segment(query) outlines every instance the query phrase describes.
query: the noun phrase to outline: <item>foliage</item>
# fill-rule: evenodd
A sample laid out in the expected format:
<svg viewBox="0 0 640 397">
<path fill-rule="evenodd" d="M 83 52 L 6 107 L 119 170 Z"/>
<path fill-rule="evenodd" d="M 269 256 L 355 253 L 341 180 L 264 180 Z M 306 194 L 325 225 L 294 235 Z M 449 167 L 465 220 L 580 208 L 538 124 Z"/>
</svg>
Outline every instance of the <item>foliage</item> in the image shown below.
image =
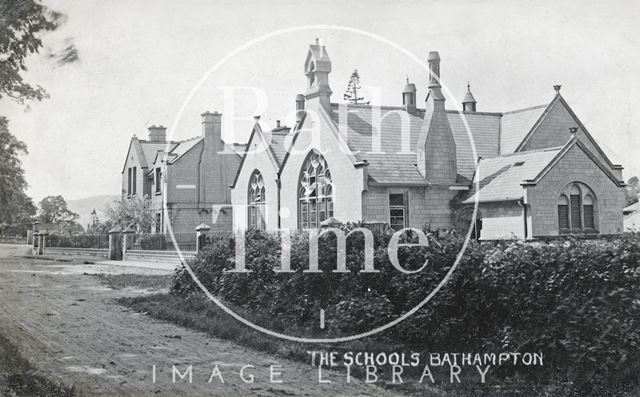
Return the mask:
<svg viewBox="0 0 640 397">
<path fill-rule="evenodd" d="M 22 104 L 29 100 L 41 100 L 47 97 L 46 91 L 40 86 L 34 86 L 24 81 L 22 74 L 27 70 L 26 60 L 29 56 L 39 52 L 43 45 L 41 37 L 43 33 L 56 30 L 64 21 L 63 15 L 46 7 L 36 0 L 2 0 L 0 4 L 0 54 L 0 100 L 4 95 Z M 49 57 L 56 59 L 59 64 L 74 62 L 78 60 L 77 50 L 68 39 L 62 51 L 50 51 Z"/>
<path fill-rule="evenodd" d="M 82 227 L 77 221 L 80 215 L 68 209 L 68 206 L 65 200 L 60 194 L 56 196 L 48 196 L 42 199 L 39 203 L 39 207 L 40 209 L 38 217 L 40 224 L 41 230 L 52 228 L 58 233 L 70 235 L 84 231 Z"/>
<path fill-rule="evenodd" d="M 402 343 L 408 349 L 419 351 L 540 352 L 544 353 L 544 367 L 534 369 L 523 367 L 502 367 L 497 370 L 502 377 L 524 378 L 534 383 L 567 383 L 574 395 L 617 395 L 638 385 L 637 373 L 640 369 L 640 239 L 638 235 L 625 235 L 607 240 L 565 240 L 546 243 L 503 242 L 499 243 L 471 242 L 457 270 L 442 290 L 427 304 L 408 319 L 376 337 L 387 343 Z M 427 269 L 412 275 L 402 274 L 391 265 L 387 253 L 389 233 L 376 233 L 375 266 L 381 273 L 366 274 L 352 271 L 363 267 L 362 238 L 358 233 L 348 238 L 346 255 L 349 273 L 333 273 L 336 261 L 335 237 L 331 234 L 319 240 L 319 263 L 323 273 L 302 273 L 308 266 L 308 236 L 303 233 L 292 236 L 291 246 L 291 273 L 274 273 L 280 265 L 279 236 L 252 230 L 246 238 L 246 264 L 251 273 L 229 273 L 223 271 L 234 267 L 235 255 L 234 236 L 219 237 L 190 263 L 192 270 L 212 294 L 242 310 L 281 320 L 289 329 L 334 336 L 358 333 L 385 324 L 410 310 L 432 290 L 450 268 L 463 243 L 463 238 L 455 233 L 430 234 L 430 247 L 399 249 L 399 259 L 405 268 L 416 269 L 429 260 Z M 198 289 L 185 269 L 176 272 L 172 293 L 183 297 L 196 296 Z M 318 327 L 318 311 L 326 310 L 327 329 L 321 332 Z"/>
<path fill-rule="evenodd" d="M 630 178 L 627 182 L 626 191 L 625 189 L 626 197 L 626 205 L 628 206 L 638 201 L 638 195 L 640 195 L 640 179 L 636 176 Z"/>
<path fill-rule="evenodd" d="M 27 146 L 10 133 L 8 127 L 8 120 L 4 117 L 0 115 L 0 160 L 0 203 L 0 227 L 19 227 L 21 234 L 25 233 L 31 223 L 31 218 L 35 215 L 36 209 L 31 199 L 26 195 L 25 190 L 27 185 L 19 156 L 22 154 L 27 154 Z"/>
<path fill-rule="evenodd" d="M 118 226 L 122 229 L 130 228 L 139 233 L 146 233 L 150 232 L 153 222 L 153 216 L 150 211 L 152 203 L 149 197 L 146 194 L 142 199 L 136 196 L 129 198 L 122 197 L 120 201 L 115 201 L 113 206 L 108 207 L 106 212 L 108 221 L 114 226 Z"/>
<path fill-rule="evenodd" d="M 360 82 L 360 77 L 357 70 L 356 68 L 351 75 L 345 92 L 342 98 L 352 104 L 369 104 L 369 102 L 364 102 L 364 97 L 360 97 L 359 93 L 361 89 Z"/>
</svg>

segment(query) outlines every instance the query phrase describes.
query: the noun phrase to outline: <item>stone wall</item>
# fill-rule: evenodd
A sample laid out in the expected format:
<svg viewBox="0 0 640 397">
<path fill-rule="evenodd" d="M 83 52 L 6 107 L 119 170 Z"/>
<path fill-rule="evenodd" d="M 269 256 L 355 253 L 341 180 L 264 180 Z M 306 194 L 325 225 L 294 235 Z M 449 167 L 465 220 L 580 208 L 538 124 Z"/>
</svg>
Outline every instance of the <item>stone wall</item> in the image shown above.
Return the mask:
<svg viewBox="0 0 640 397">
<path fill-rule="evenodd" d="M 596 226 L 599 232 L 605 234 L 619 233 L 623 231 L 622 210 L 624 206 L 625 196 L 623 187 L 618 187 L 587 155 L 578 145 L 574 145 L 564 156 L 542 179 L 538 184 L 526 189 L 526 201 L 529 206 L 532 220 L 532 233 L 534 237 L 555 236 L 559 234 L 557 207 L 558 196 L 563 188 L 571 182 L 581 182 L 589 186 L 596 196 Z"/>
</svg>

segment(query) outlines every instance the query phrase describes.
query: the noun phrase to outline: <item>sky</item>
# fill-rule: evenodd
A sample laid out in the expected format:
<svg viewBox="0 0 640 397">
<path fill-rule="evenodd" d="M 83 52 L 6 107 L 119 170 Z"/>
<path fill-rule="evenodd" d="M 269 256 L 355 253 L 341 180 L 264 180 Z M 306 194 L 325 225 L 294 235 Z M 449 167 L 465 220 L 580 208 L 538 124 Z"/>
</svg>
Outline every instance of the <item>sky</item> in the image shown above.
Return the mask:
<svg viewBox="0 0 640 397">
<path fill-rule="evenodd" d="M 480 111 L 508 111 L 547 103 L 554 97 L 553 84 L 562 84 L 562 95 L 614 163 L 623 164 L 625 179 L 640 174 L 640 112 L 634 111 L 640 107 L 640 3 L 632 1 L 403 1 L 254 1 L 220 0 L 153 1 L 93 0 L 78 1 L 44 0 L 46 5 L 67 15 L 67 22 L 57 31 L 43 37 L 46 46 L 55 47 L 71 38 L 79 51 L 80 62 L 59 66 L 42 54 L 29 58 L 25 80 L 45 87 L 51 98 L 31 104 L 29 109 L 3 98 L 0 102 L 0 113 L 8 117 L 11 132 L 27 144 L 30 153 L 22 158 L 31 196 L 36 200 L 58 193 L 69 199 L 120 193 L 121 173 L 131 136 L 147 139 L 149 125 L 166 125 L 170 139 L 184 139 L 201 134 L 201 112 L 218 110 L 224 114 L 223 139 L 243 143 L 249 136 L 252 116 L 260 113 L 262 122 L 273 126 L 278 119 L 291 126 L 295 95 L 305 90 L 303 68 L 308 46 L 320 37 L 332 60 L 333 70 L 329 77 L 335 103 L 341 101 L 350 73 L 357 68 L 365 94 L 374 104 L 402 105 L 401 93 L 407 77 L 418 86 L 418 105 L 425 98 L 428 75 L 408 53 L 425 62 L 429 51 L 440 51 L 442 81 L 448 90 L 447 107 L 452 108 L 463 99 L 469 81 Z M 267 106 L 259 109 L 255 88 L 266 94 Z M 224 105 L 232 92 L 235 98 L 234 121 L 230 121 L 231 108 Z M 293 31 L 273 34 L 286 28 Z"/>
</svg>

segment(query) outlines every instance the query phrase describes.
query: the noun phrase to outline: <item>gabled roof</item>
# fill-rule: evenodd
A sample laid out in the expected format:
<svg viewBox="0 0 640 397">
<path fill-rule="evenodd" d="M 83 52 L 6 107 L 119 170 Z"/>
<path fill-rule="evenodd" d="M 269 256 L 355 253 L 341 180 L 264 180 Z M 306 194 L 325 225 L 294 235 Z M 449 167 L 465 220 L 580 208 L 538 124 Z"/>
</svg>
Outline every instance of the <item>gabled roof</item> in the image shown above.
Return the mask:
<svg viewBox="0 0 640 397">
<path fill-rule="evenodd" d="M 193 148 L 205 138 L 201 136 L 196 137 L 192 138 L 179 142 L 169 153 L 169 165 L 174 163 Z"/>
<path fill-rule="evenodd" d="M 549 105 L 540 105 L 534 107 L 503 113 L 501 122 L 500 145 L 500 153 L 503 154 L 513 153 L 523 140 L 533 129 Z"/>
<path fill-rule="evenodd" d="M 608 176 L 611 181 L 619 187 L 623 187 L 624 183 L 618 180 L 611 172 L 608 167 L 599 160 L 577 137 L 572 137 L 564 146 L 560 147 L 527 151 L 487 159 L 483 159 L 479 162 L 477 171 L 474 177 L 470 192 L 463 198 L 463 203 L 468 204 L 474 203 L 477 197 L 479 202 L 513 201 L 523 199 L 525 191 L 523 187 L 536 185 L 569 151 L 572 147 L 577 146 Z"/>
<path fill-rule="evenodd" d="M 522 152 L 490 158 L 480 160 L 470 190 L 463 200 L 465 204 L 474 203 L 477 195 L 479 202 L 514 201 L 524 198 L 524 190 L 521 184 L 526 180 L 536 178 L 545 168 L 560 152 L 562 147 Z"/>
<path fill-rule="evenodd" d="M 175 142 L 156 142 L 141 140 L 134 136 L 131 140 L 126 159 L 128 159 L 131 149 L 135 151 L 139 160 L 140 168 L 145 169 L 154 163 L 158 151 L 163 151 L 167 149 L 171 150 L 178 144 Z M 122 173 L 123 172 L 126 165 L 127 160 L 124 161 Z"/>
<path fill-rule="evenodd" d="M 414 114 L 409 113 L 401 107 L 358 105 L 348 104 L 347 109 L 347 120 L 346 143 L 359 161 L 368 163 L 367 172 L 371 182 L 382 184 L 424 185 L 428 183 L 416 167 L 417 157 L 415 152 L 423 121 L 424 111 L 419 110 Z M 466 112 L 446 111 L 456 144 L 458 171 L 460 182 L 470 182 L 475 168 L 475 159 L 470 138 L 463 117 L 465 118 L 475 144 L 477 156 L 487 157 L 498 155 L 498 149 L 500 113 Z M 380 110 L 381 124 L 380 148 L 385 153 L 372 153 L 372 137 L 373 131 L 372 122 L 378 109 Z M 332 104 L 331 120 L 338 126 L 339 120 L 339 104 Z M 402 120 L 407 120 L 408 145 L 403 141 Z"/>
</svg>

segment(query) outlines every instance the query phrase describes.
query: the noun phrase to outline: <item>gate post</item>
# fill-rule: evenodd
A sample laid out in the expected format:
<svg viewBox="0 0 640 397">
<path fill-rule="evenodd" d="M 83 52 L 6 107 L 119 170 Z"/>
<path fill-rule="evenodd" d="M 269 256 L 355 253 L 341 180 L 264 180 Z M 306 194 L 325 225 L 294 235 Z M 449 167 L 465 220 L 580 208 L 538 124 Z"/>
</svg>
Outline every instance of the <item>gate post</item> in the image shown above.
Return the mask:
<svg viewBox="0 0 640 397">
<path fill-rule="evenodd" d="M 195 228 L 196 232 L 196 252 L 201 252 L 204 248 L 206 241 L 207 232 L 211 230 L 211 227 L 204 223 L 202 223 Z"/>
<path fill-rule="evenodd" d="M 46 238 L 48 235 L 49 234 L 45 231 L 44 233 L 39 233 L 39 238 L 38 255 L 43 255 L 45 252 Z"/>
<path fill-rule="evenodd" d="M 132 247 L 133 243 L 133 238 L 134 230 L 133 230 L 129 227 L 128 227 L 121 233 L 123 233 L 122 248 L 122 256 L 123 260 L 126 260 L 126 255 L 129 248 Z"/>
<path fill-rule="evenodd" d="M 32 244 L 32 255 L 38 255 L 39 238 L 39 234 L 37 231 L 33 233 Z"/>
<path fill-rule="evenodd" d="M 122 233 L 120 227 L 117 226 L 109 230 L 109 260 L 122 260 Z"/>
</svg>

